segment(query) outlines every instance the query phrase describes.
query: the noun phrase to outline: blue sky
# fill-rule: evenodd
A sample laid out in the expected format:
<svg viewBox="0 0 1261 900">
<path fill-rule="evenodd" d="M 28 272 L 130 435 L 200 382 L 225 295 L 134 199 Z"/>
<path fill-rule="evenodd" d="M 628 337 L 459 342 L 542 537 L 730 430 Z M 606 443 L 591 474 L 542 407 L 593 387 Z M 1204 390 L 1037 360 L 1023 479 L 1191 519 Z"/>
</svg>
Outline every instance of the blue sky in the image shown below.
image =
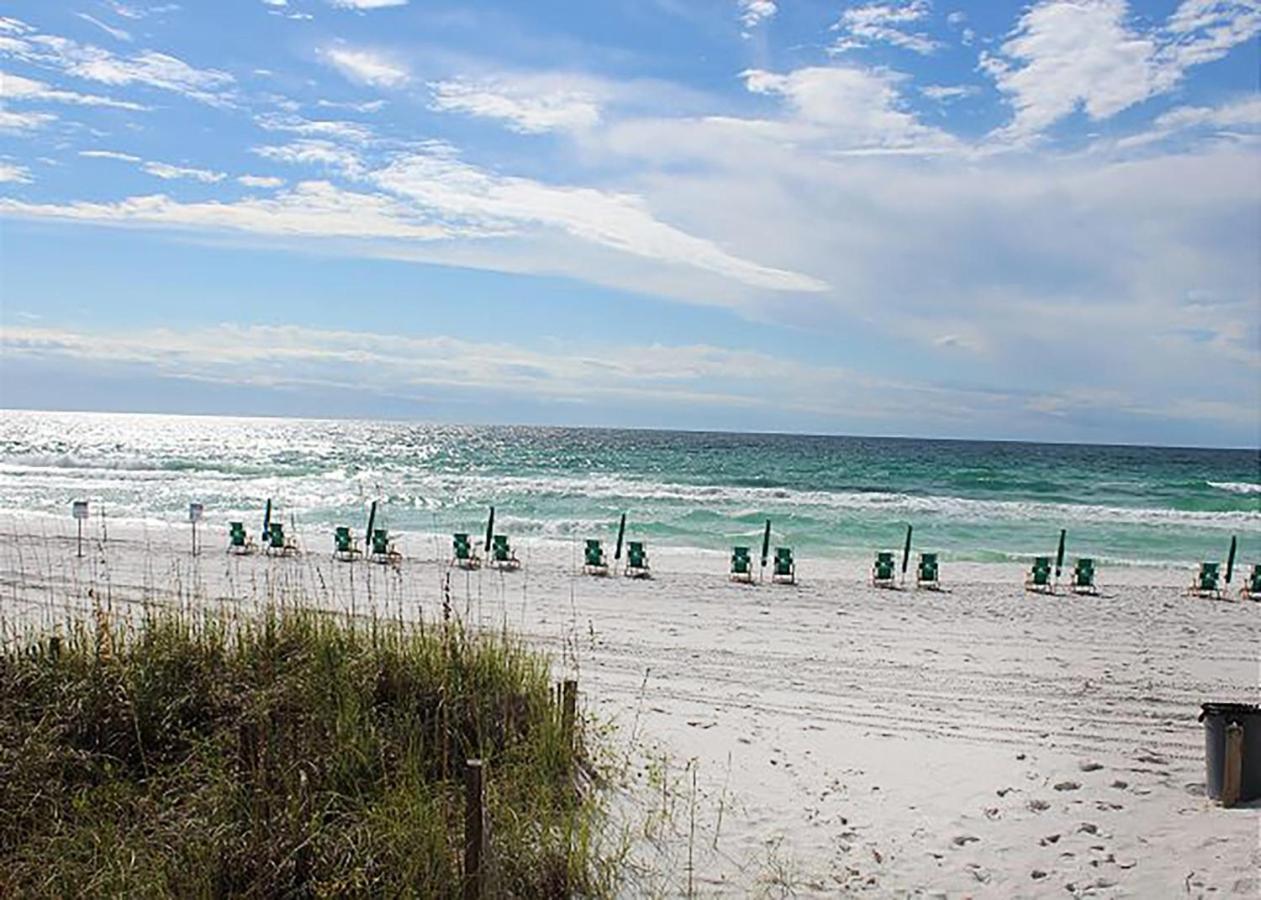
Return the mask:
<svg viewBox="0 0 1261 900">
<path fill-rule="evenodd" d="M 1261 425 L 1261 117 L 1258 0 L 1045 0 L 1030 5 L 912 0 L 866 3 L 753 0 L 456 3 L 437 0 L 228 0 L 179 4 L 137 0 L 17 1 L 0 16 L 0 390 L 2 406 L 342 416 L 1153 443 L 1258 445 Z"/>
</svg>

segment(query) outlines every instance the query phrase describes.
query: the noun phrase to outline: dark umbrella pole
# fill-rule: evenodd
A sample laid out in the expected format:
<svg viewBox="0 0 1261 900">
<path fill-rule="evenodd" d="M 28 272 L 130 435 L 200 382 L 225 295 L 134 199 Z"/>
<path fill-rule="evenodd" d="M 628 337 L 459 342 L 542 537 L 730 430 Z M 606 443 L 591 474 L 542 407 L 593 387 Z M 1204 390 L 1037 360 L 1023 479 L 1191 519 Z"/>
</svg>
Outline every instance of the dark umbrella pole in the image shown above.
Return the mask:
<svg viewBox="0 0 1261 900">
<path fill-rule="evenodd" d="M 371 541 L 377 510 L 377 501 L 374 500 L 371 505 L 368 519 L 364 545 L 365 549 L 370 549 L 372 545 Z"/>
<path fill-rule="evenodd" d="M 1237 548 L 1237 536 L 1232 536 L 1227 558 L 1225 576 L 1225 582 L 1228 586 L 1232 580 L 1233 569 Z"/>
<path fill-rule="evenodd" d="M 488 553 L 491 551 L 495 513 L 495 509 L 492 505 L 490 508 L 485 538 L 485 552 Z"/>
<path fill-rule="evenodd" d="M 1055 578 L 1057 582 L 1061 574 L 1064 560 L 1066 537 L 1066 529 L 1061 529 L 1056 557 Z"/>
<path fill-rule="evenodd" d="M 618 530 L 615 551 L 615 569 L 617 563 L 620 559 L 622 552 L 626 521 L 626 513 L 622 513 Z"/>
<path fill-rule="evenodd" d="M 761 551 L 761 571 L 760 580 L 764 578 L 764 570 L 768 560 L 771 531 L 771 520 L 768 519 L 765 527 Z"/>
<path fill-rule="evenodd" d="M 906 533 L 903 553 L 901 567 L 902 583 L 905 584 L 905 578 L 909 562 L 912 540 L 913 525 L 908 524 Z"/>
<path fill-rule="evenodd" d="M 270 528 L 272 505 L 270 497 L 266 502 L 266 503 L 262 529 L 262 537 L 265 541 Z"/>
</svg>

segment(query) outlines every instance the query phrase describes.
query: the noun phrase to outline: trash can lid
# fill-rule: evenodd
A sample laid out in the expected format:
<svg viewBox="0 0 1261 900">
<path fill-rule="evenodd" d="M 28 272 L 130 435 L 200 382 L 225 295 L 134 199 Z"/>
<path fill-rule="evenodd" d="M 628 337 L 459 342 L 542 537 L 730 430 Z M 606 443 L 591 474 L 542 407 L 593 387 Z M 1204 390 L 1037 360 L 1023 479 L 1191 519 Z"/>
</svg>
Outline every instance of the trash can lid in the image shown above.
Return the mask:
<svg viewBox="0 0 1261 900">
<path fill-rule="evenodd" d="M 1202 704 L 1202 711 L 1198 718 L 1201 722 L 1205 717 L 1216 716 L 1261 715 L 1261 705 L 1236 702 L 1208 702 Z"/>
</svg>

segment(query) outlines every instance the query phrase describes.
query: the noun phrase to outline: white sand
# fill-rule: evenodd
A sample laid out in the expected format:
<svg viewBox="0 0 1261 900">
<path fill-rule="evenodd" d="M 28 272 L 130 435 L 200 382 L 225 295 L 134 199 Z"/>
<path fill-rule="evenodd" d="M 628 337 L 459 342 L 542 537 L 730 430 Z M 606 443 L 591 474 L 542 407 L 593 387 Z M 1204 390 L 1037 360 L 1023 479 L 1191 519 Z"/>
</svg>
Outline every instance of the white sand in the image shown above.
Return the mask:
<svg viewBox="0 0 1261 900">
<path fill-rule="evenodd" d="M 1196 719 L 1201 701 L 1258 699 L 1261 604 L 1199 600 L 1181 594 L 1189 570 L 1121 569 L 1100 572 L 1104 597 L 1029 596 L 1018 567 L 943 564 L 948 593 L 873 591 L 859 564 L 799 559 L 799 587 L 730 584 L 724 555 L 650 548 L 653 581 L 576 576 L 577 544 L 520 545 L 521 572 L 455 572 L 450 581 L 455 612 L 471 622 L 511 628 L 554 655 L 557 672 L 577 672 L 585 707 L 635 739 L 640 759 L 665 754 L 665 795 L 653 771 L 640 772 L 641 789 L 619 807 L 641 816 L 664 804 L 672 815 L 635 854 L 647 869 L 626 887 L 629 895 L 652 892 L 747 893 L 1022 896 L 1089 894 L 1141 896 L 1261 894 L 1261 814 L 1258 805 L 1225 811 L 1204 798 L 1203 729 Z M 326 606 L 439 617 L 448 537 L 407 535 L 401 545 L 409 559 L 398 569 L 331 562 L 327 535 L 299 560 L 227 557 L 222 528 L 204 528 L 206 552 L 195 561 L 188 554 L 188 526 L 110 522 L 107 544 L 93 520 L 88 558 L 75 560 L 73 521 L 0 515 L 0 606 L 9 629 L 90 607 L 89 586 L 120 610 L 145 600 L 169 600 L 173 584 L 200 602 L 257 601 L 270 594 L 303 594 Z"/>
</svg>

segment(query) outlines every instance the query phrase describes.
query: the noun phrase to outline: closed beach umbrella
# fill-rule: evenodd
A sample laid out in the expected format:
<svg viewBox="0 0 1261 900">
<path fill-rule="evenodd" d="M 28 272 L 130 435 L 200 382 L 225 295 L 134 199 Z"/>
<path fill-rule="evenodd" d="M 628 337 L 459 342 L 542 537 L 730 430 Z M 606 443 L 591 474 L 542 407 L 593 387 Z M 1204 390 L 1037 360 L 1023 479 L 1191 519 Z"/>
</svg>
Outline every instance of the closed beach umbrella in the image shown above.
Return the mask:
<svg viewBox="0 0 1261 900">
<path fill-rule="evenodd" d="M 266 502 L 262 531 L 264 536 L 268 533 L 270 526 L 272 503 L 271 499 L 269 497 Z"/>
<path fill-rule="evenodd" d="M 620 520 L 615 551 L 615 560 L 620 560 L 623 545 L 623 541 L 626 523 L 626 514 L 622 513 Z"/>
<path fill-rule="evenodd" d="M 493 506 L 490 507 L 485 539 L 485 550 L 489 552 L 492 545 L 492 541 L 494 521 L 495 511 Z"/>
<path fill-rule="evenodd" d="M 365 545 L 371 545 L 372 536 L 377 509 L 377 501 L 374 500 L 371 505 L 370 510 L 365 538 Z"/>
<path fill-rule="evenodd" d="M 767 563 L 769 553 L 769 549 L 771 530 L 771 520 L 768 519 L 766 523 L 763 540 L 761 554 L 761 566 L 764 568 Z"/>
<path fill-rule="evenodd" d="M 902 574 L 905 575 L 908 567 L 909 558 L 911 547 L 913 526 L 908 523 L 906 534 L 901 569 Z"/>
<path fill-rule="evenodd" d="M 1231 580 L 1233 571 L 1233 567 L 1236 554 L 1237 544 L 1237 536 L 1232 535 L 1232 537 L 1227 559 L 1225 577 L 1225 583 L 1229 584 Z"/>
<path fill-rule="evenodd" d="M 1063 564 L 1065 551 L 1066 529 L 1061 529 L 1056 558 L 1056 562 L 1055 575 L 1057 579 L 1060 576 Z"/>
</svg>

